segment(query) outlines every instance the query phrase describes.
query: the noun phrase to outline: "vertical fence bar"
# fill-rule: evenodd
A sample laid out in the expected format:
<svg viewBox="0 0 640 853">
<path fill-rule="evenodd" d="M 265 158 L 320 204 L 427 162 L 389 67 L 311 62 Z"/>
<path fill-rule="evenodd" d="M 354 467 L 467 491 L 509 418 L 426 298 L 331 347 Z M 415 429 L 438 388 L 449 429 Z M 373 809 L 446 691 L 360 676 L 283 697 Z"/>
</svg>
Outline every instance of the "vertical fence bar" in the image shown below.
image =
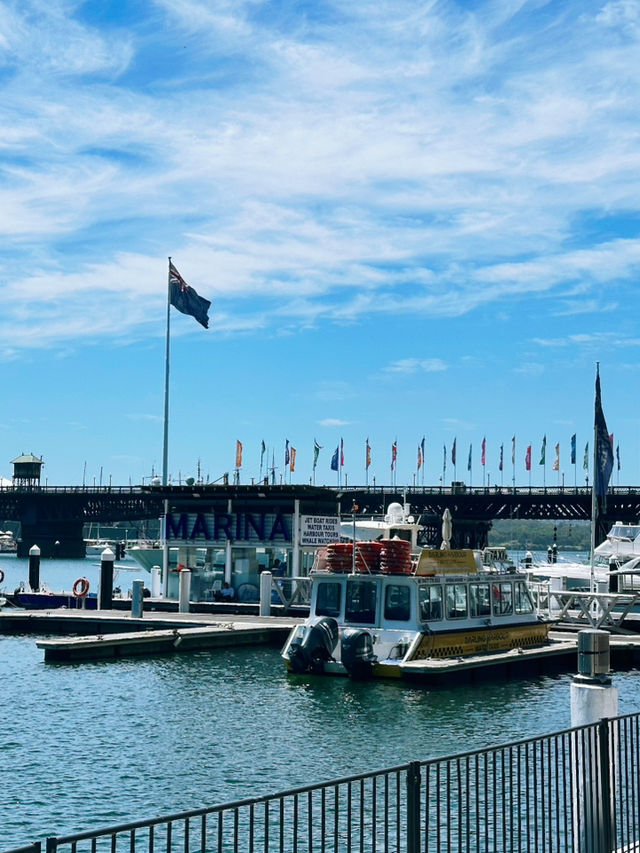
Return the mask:
<svg viewBox="0 0 640 853">
<path fill-rule="evenodd" d="M 613 722 L 610 718 L 604 718 L 598 724 L 600 787 L 602 794 L 602 819 L 601 836 L 605 853 L 611 853 L 614 848 L 612 828 L 612 809 L 611 768 L 610 733 Z"/>
<path fill-rule="evenodd" d="M 407 853 L 420 853 L 420 793 L 421 779 L 420 762 L 411 762 L 407 770 L 406 779 L 407 813 L 406 840 L 406 847 Z"/>
</svg>

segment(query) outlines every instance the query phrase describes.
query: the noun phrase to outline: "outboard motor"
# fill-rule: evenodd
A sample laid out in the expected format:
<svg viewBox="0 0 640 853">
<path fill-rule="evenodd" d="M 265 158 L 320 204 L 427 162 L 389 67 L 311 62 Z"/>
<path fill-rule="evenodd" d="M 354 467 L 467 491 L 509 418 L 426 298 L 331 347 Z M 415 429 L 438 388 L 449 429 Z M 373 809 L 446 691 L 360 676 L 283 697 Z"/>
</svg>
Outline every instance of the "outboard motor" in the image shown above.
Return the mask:
<svg viewBox="0 0 640 853">
<path fill-rule="evenodd" d="M 355 628 L 345 628 L 342 633 L 341 644 L 341 660 L 349 675 L 353 678 L 367 678 L 372 675 L 373 665 L 377 659 L 373 651 L 373 643 L 371 633 L 365 629 Z"/>
<path fill-rule="evenodd" d="M 325 662 L 333 659 L 333 652 L 337 644 L 339 634 L 337 621 L 330 617 L 320 617 L 315 623 L 307 625 L 301 638 L 291 642 L 287 654 L 293 672 L 300 674 L 308 672 L 321 673 Z"/>
</svg>

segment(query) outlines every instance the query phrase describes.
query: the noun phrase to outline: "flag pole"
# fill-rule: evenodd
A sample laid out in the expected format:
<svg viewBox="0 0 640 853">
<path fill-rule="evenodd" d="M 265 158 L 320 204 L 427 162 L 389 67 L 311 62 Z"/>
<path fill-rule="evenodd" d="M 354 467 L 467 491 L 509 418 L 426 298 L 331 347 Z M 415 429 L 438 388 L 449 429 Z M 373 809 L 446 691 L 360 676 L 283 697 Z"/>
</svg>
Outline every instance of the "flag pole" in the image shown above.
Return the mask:
<svg viewBox="0 0 640 853">
<path fill-rule="evenodd" d="M 165 368 L 164 405 L 163 448 L 162 485 L 166 486 L 168 482 L 168 456 L 169 390 L 170 364 L 170 280 L 171 259 L 169 255 L 168 262 L 167 296 L 166 335 Z M 169 558 L 168 544 L 166 535 L 168 508 L 168 500 L 165 499 L 163 506 L 163 516 L 161 520 L 162 564 L 162 576 L 163 594 L 166 599 L 168 593 L 168 580 Z"/>
<path fill-rule="evenodd" d="M 598 462 L 597 456 L 598 446 L 597 427 L 595 415 L 594 416 L 593 458 L 593 470 L 591 496 L 591 531 L 590 544 L 591 548 L 590 563 L 590 593 L 595 592 L 595 561 L 596 533 L 597 502 L 596 487 L 596 474 Z M 599 375 L 599 362 L 596 362 L 596 382 L 598 381 Z"/>
<path fill-rule="evenodd" d="M 168 453 L 169 389 L 170 363 L 170 273 L 171 257 L 168 258 L 169 265 L 168 269 L 167 292 L 166 338 L 165 369 L 164 406 L 164 419 L 163 452 L 162 483 L 166 487 L 168 480 Z"/>
</svg>

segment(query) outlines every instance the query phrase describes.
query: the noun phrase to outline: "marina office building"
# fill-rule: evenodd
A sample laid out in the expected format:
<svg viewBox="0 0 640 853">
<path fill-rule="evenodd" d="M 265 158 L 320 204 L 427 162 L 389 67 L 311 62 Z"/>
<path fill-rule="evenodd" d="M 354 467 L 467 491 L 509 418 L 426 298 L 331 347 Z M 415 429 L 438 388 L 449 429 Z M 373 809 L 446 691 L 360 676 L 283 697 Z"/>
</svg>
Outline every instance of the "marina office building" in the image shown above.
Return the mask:
<svg viewBox="0 0 640 853">
<path fill-rule="evenodd" d="M 334 490 L 308 486 L 235 486 L 222 489 L 203 485 L 200 489 L 173 487 L 166 508 L 163 524 L 168 554 L 168 569 L 163 578 L 163 594 L 169 598 L 178 598 L 180 570 L 191 570 L 191 601 L 212 601 L 226 581 L 233 589 L 235 599 L 251 603 L 259 599 L 260 573 L 267 569 L 290 577 L 307 576 L 312 566 L 316 547 L 339 538 L 340 532 L 339 501 Z M 148 570 L 163 564 L 163 550 L 158 542 L 154 546 L 131 548 L 128 553 Z"/>
</svg>

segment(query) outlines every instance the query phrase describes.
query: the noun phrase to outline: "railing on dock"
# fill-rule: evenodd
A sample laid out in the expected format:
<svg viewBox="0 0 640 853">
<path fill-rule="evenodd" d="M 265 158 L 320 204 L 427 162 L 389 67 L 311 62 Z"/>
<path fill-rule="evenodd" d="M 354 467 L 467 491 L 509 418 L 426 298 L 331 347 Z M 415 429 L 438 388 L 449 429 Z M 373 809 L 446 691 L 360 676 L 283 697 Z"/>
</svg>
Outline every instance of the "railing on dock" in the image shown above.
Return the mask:
<svg viewBox="0 0 640 853">
<path fill-rule="evenodd" d="M 294 606 L 309 607 L 311 598 L 311 593 L 312 579 L 309 577 L 283 577 L 273 576 L 271 580 L 271 604 L 283 604 L 285 614 Z"/>
<path fill-rule="evenodd" d="M 31 844 L 5 851 L 5 853 L 41 853 L 41 845 L 40 841 L 35 843 Z"/>
<path fill-rule="evenodd" d="M 552 589 L 548 581 L 535 582 L 531 580 L 529 587 L 538 615 L 566 624 L 570 624 L 580 628 L 606 629 L 613 632 L 619 630 L 629 613 L 640 600 L 640 591 L 616 593 L 606 593 Z"/>
<path fill-rule="evenodd" d="M 640 714 L 632 714 L 543 736 L 441 758 L 413 762 L 382 770 L 221 805 L 46 839 L 46 853 L 259 853 L 323 851 L 392 851 L 396 853 L 488 853 L 492 851 L 611 853 L 615 850 L 640 851 Z M 39 853 L 35 845 L 7 853 Z"/>
</svg>

